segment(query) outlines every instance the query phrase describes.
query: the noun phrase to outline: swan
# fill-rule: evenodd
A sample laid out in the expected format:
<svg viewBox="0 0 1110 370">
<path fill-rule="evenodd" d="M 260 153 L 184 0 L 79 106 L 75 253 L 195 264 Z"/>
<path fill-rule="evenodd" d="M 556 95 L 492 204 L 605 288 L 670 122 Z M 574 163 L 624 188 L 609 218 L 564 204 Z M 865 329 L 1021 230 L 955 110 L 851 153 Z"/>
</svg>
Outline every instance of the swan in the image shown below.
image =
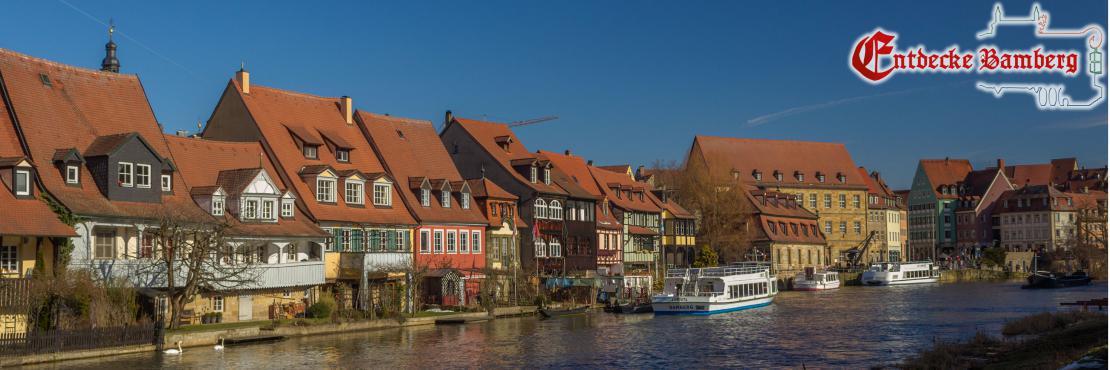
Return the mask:
<svg viewBox="0 0 1110 370">
<path fill-rule="evenodd" d="M 164 354 L 177 355 L 179 355 L 183 353 L 183 351 L 181 347 L 181 341 L 174 342 L 176 343 L 177 348 L 172 348 L 165 350 L 164 349 Z"/>
<path fill-rule="evenodd" d="M 224 349 L 224 339 L 225 338 L 221 337 L 219 339 L 219 344 L 215 345 L 214 348 L 215 351 L 223 351 Z"/>
</svg>

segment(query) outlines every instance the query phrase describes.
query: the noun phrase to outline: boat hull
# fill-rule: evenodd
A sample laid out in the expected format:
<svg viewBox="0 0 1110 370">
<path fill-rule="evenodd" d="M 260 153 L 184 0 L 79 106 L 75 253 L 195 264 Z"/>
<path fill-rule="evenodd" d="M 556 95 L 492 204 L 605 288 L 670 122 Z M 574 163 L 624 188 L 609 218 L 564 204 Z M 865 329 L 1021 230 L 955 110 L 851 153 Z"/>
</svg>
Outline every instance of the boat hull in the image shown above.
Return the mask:
<svg viewBox="0 0 1110 370">
<path fill-rule="evenodd" d="M 799 291 L 817 291 L 837 289 L 840 287 L 839 281 L 832 283 L 801 282 L 795 282 L 792 290 Z"/>
<path fill-rule="evenodd" d="M 1064 277 L 1049 277 L 1033 275 L 1027 278 L 1029 284 L 1021 287 L 1027 289 L 1053 289 L 1079 286 L 1083 286 L 1091 284 L 1091 278 L 1086 276 L 1080 277 L 1074 277 L 1070 276 Z"/>
<path fill-rule="evenodd" d="M 675 301 L 653 302 L 652 307 L 656 315 L 698 315 L 702 316 L 732 312 L 768 306 L 772 303 L 773 297 L 765 297 L 734 302 L 705 302 Z"/>
<path fill-rule="evenodd" d="M 870 286 L 882 286 L 903 285 L 920 284 L 937 283 L 940 278 L 932 277 L 927 278 L 903 279 L 894 280 L 876 279 L 865 279 L 861 278 L 861 283 Z"/>
</svg>

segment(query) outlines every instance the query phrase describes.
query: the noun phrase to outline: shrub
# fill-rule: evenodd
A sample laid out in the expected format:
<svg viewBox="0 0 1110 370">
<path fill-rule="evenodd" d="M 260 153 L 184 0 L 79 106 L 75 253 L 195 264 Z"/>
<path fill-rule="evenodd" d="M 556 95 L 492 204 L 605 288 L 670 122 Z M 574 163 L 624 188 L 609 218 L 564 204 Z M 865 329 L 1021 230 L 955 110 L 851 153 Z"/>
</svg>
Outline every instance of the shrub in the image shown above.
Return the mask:
<svg viewBox="0 0 1110 370">
<path fill-rule="evenodd" d="M 328 294 L 322 294 L 317 302 L 308 307 L 306 314 L 312 318 L 329 318 L 334 313 L 336 306 L 335 299 Z"/>
<path fill-rule="evenodd" d="M 1068 311 L 1066 312 L 1051 313 L 1047 312 L 1024 317 L 1019 319 L 1007 322 L 1004 326 L 1002 330 L 1003 335 L 1009 336 L 1035 334 L 1040 334 L 1050 331 L 1064 328 L 1074 323 L 1101 316 L 1105 316 L 1102 314 L 1079 311 Z"/>
</svg>

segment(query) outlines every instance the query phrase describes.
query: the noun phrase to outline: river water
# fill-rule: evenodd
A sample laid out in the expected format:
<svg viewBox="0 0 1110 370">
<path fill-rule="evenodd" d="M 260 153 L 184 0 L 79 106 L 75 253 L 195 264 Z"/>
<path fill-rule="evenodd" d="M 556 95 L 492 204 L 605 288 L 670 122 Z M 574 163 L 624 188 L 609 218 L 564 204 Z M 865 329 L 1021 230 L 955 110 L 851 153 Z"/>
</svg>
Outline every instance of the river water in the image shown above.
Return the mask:
<svg viewBox="0 0 1110 370">
<path fill-rule="evenodd" d="M 51 364 L 42 367 L 117 369 L 152 368 L 422 368 L 593 368 L 731 367 L 736 368 L 797 367 L 862 367 L 893 364 L 930 345 L 936 339 L 966 339 L 979 330 L 997 336 L 1004 321 L 1038 312 L 1059 310 L 1059 302 L 1107 297 L 1107 283 L 1101 281 L 1091 286 L 1056 290 L 1021 290 L 1018 283 L 964 283 L 890 287 L 846 287 L 830 292 L 781 292 L 770 307 L 704 317 L 636 315 L 624 316 L 601 313 L 545 320 L 530 317 L 505 319 L 467 325 L 431 326 L 296 338 L 276 343 L 235 346 L 218 353 L 209 347 L 186 348 L 182 355 L 142 354 Z"/>
</svg>

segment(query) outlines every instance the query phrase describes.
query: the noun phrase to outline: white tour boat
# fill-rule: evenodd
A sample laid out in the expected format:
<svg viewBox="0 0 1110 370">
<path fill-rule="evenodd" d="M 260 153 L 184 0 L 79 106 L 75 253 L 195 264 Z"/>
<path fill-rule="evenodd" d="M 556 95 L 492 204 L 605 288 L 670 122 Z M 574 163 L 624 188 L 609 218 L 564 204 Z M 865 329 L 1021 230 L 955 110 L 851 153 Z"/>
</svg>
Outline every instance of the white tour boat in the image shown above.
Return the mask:
<svg viewBox="0 0 1110 370">
<path fill-rule="evenodd" d="M 897 285 L 927 283 L 935 283 L 939 280 L 940 272 L 939 268 L 929 261 L 919 261 L 915 262 L 895 262 L 875 263 L 866 271 L 860 277 L 861 282 L 866 285 Z"/>
<path fill-rule="evenodd" d="M 802 272 L 797 274 L 793 281 L 793 289 L 800 291 L 814 291 L 836 289 L 840 287 L 841 283 L 837 271 L 817 271 L 812 267 L 808 267 Z"/>
<path fill-rule="evenodd" d="M 770 305 L 777 291 L 775 278 L 770 271 L 770 266 L 766 264 L 746 263 L 722 267 L 679 269 L 668 270 L 664 283 L 663 293 L 652 297 L 652 306 L 656 314 L 708 315 L 760 307 Z"/>
</svg>

